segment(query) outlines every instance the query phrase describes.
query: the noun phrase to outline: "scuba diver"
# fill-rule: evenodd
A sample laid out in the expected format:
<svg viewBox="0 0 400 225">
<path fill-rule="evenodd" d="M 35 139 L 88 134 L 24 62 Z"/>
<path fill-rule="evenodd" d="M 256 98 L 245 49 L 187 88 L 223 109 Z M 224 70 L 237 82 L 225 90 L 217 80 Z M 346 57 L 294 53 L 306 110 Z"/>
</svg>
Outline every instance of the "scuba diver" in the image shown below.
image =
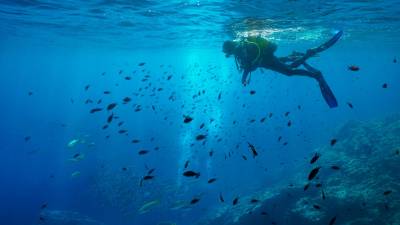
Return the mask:
<svg viewBox="0 0 400 225">
<path fill-rule="evenodd" d="M 289 56 L 283 57 L 276 57 L 274 54 L 277 48 L 275 44 L 261 37 L 249 37 L 239 41 L 225 41 L 223 45 L 223 51 L 227 57 L 234 55 L 236 64 L 239 71 L 243 71 L 242 80 L 242 84 L 245 85 L 249 83 L 250 79 L 250 73 L 260 67 L 275 71 L 288 76 L 305 76 L 313 78 L 318 82 L 322 95 L 330 108 L 334 108 L 338 106 L 337 100 L 324 78 L 321 72 L 309 65 L 306 61 L 310 58 L 334 45 L 339 39 L 342 36 L 343 32 L 339 30 L 330 40 L 316 48 L 312 48 L 303 53 L 293 51 Z M 300 65 L 304 67 L 304 69 L 299 69 Z"/>
</svg>

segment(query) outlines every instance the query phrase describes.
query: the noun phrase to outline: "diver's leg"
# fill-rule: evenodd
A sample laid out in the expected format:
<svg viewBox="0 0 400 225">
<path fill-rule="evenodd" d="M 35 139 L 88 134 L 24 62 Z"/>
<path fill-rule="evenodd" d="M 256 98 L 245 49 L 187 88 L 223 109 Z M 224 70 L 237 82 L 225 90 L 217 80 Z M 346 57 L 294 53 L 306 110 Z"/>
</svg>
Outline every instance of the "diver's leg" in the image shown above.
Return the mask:
<svg viewBox="0 0 400 225">
<path fill-rule="evenodd" d="M 304 54 L 304 56 L 290 64 L 290 67 L 295 68 L 299 66 L 305 62 L 305 61 L 311 57 L 315 56 L 316 54 L 326 50 L 332 46 L 339 40 L 343 33 L 343 31 L 339 31 L 329 40 L 321 45 L 317 47 L 307 50 L 306 54 Z"/>
<path fill-rule="evenodd" d="M 304 62 L 302 65 L 306 68 L 306 70 L 310 71 L 314 73 L 321 73 L 321 72 L 310 65 L 308 63 Z"/>
<path fill-rule="evenodd" d="M 305 63 L 306 59 L 307 60 L 311 57 L 315 55 L 316 54 L 313 54 L 309 49 L 306 54 L 305 54 L 300 58 L 299 58 L 292 62 L 289 66 L 292 68 L 296 68 Z"/>
<path fill-rule="evenodd" d="M 318 79 L 321 74 L 320 72 L 317 73 L 310 71 L 302 69 L 295 69 L 293 68 L 289 65 L 285 64 L 278 59 L 279 58 L 274 58 L 272 64 L 267 66 L 266 68 L 280 73 L 289 76 L 294 76 L 292 75 L 301 76 L 306 76 L 311 77 L 315 79 Z"/>
<path fill-rule="evenodd" d="M 293 69 L 289 66 L 283 63 L 278 60 L 279 61 L 275 61 L 275 64 L 268 69 L 270 69 L 288 76 L 306 76 L 314 78 L 318 83 L 322 94 L 325 100 L 331 109 L 332 108 L 339 106 L 338 105 L 337 101 L 334 95 L 329 86 L 322 75 L 322 73 L 314 68 L 307 64 L 304 65 L 307 70 L 301 69 Z"/>
<path fill-rule="evenodd" d="M 305 53 L 301 53 L 299 52 L 293 51 L 291 54 L 285 57 L 280 57 L 278 58 L 280 62 L 287 64 L 285 63 L 293 62 L 299 59 L 305 55 Z"/>
</svg>

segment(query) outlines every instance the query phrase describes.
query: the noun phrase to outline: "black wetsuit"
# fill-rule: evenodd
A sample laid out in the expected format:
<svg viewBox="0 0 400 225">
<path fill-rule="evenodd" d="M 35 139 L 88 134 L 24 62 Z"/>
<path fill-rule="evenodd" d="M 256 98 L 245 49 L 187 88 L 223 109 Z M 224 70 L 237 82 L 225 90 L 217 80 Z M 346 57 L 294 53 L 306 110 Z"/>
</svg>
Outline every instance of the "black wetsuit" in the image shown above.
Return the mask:
<svg viewBox="0 0 400 225">
<path fill-rule="evenodd" d="M 245 86 L 248 82 L 248 77 L 250 73 L 260 67 L 275 71 L 288 76 L 305 76 L 313 78 L 318 82 L 323 96 L 328 105 L 332 108 L 337 107 L 338 104 L 336 99 L 322 75 L 320 71 L 312 67 L 306 63 L 307 59 L 315 55 L 317 51 L 312 49 L 305 53 L 294 53 L 286 57 L 279 58 L 274 55 L 276 49 L 276 45 L 261 38 L 253 39 L 249 40 L 247 39 L 240 42 L 234 52 L 236 62 L 239 69 L 243 71 L 242 82 Z M 298 69 L 302 64 L 305 69 Z"/>
</svg>

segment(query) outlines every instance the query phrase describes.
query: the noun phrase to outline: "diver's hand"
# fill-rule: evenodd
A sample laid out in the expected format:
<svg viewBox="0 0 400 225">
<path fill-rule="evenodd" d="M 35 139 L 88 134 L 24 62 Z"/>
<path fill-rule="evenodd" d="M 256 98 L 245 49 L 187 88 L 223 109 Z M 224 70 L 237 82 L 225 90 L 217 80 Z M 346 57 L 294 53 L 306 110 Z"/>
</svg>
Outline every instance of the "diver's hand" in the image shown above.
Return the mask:
<svg viewBox="0 0 400 225">
<path fill-rule="evenodd" d="M 242 83 L 245 87 L 248 83 L 249 84 L 248 78 L 249 72 L 250 71 L 246 70 L 243 72 L 242 79 Z"/>
<path fill-rule="evenodd" d="M 246 77 L 242 77 L 242 82 L 243 86 L 246 86 L 248 83 L 246 79 Z"/>
</svg>

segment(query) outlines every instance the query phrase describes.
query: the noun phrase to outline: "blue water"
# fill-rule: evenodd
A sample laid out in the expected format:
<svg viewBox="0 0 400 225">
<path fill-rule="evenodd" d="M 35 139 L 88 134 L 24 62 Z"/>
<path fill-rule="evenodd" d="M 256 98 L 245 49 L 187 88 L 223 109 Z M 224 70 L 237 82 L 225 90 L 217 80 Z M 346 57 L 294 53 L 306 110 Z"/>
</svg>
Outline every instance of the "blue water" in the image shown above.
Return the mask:
<svg viewBox="0 0 400 225">
<path fill-rule="evenodd" d="M 368 120 L 386 117 L 400 112 L 400 63 L 393 62 L 400 59 L 400 2 L 396 0 L 356 1 L 319 1 L 315 0 L 279 1 L 143 1 L 111 0 L 86 1 L 2 0 L 0 4 L 0 92 L 1 99 L 0 128 L 1 155 L 0 160 L 0 223 L 7 225 L 49 224 L 44 211 L 62 211 L 75 212 L 106 224 L 126 225 L 133 224 L 150 225 L 165 221 L 188 225 L 205 219 L 222 205 L 217 198 L 221 192 L 230 203 L 236 196 L 244 196 L 280 183 L 295 173 L 298 165 L 307 161 L 316 148 L 328 144 L 341 125 L 350 120 Z M 342 39 L 330 49 L 309 60 L 310 64 L 321 70 L 339 102 L 339 107 L 330 109 L 323 100 L 316 82 L 308 77 L 289 77 L 264 69 L 253 72 L 250 84 L 244 87 L 233 59 L 225 57 L 221 50 L 223 41 L 252 34 L 260 35 L 278 44 L 277 56 L 286 56 L 294 50 L 303 52 L 324 42 L 339 30 L 345 31 Z M 199 179 L 182 177 L 186 160 L 190 161 L 188 168 L 201 173 Z M 111 113 L 106 110 L 107 105 L 115 102 L 119 104 L 112 111 L 116 117 L 107 129 L 102 129 Z M 140 180 L 151 168 L 155 168 L 154 179 L 139 185 Z M 148 212 L 141 214 L 137 210 L 150 201 L 158 202 Z M 259 156 L 253 160 L 247 142 L 256 146 Z M 206 142 L 195 141 L 198 134 L 207 134 Z M 149 149 L 148 155 L 137 155 L 140 149 Z M 186 124 L 182 121 L 187 114 L 194 120 Z M 188 203 L 196 196 L 201 200 L 192 206 Z M 78 153 L 85 156 L 82 160 L 71 160 Z M 347 68 L 354 64 L 361 69 L 355 72 Z M 66 145 L 75 139 L 79 143 L 70 148 Z M 102 112 L 90 113 L 92 108 L 103 108 Z M 121 101 L 126 97 L 133 99 L 127 105 Z M 218 180 L 208 185 L 207 180 L 214 177 Z M 77 171 L 81 174 L 77 178 L 70 175 Z M 133 139 L 141 140 L 138 144 L 130 143 Z M 126 134 L 117 133 L 120 129 L 127 130 Z M 93 103 L 84 104 L 89 98 Z M 139 104 L 141 110 L 135 113 Z M 259 122 L 265 116 L 265 123 Z"/>
</svg>

